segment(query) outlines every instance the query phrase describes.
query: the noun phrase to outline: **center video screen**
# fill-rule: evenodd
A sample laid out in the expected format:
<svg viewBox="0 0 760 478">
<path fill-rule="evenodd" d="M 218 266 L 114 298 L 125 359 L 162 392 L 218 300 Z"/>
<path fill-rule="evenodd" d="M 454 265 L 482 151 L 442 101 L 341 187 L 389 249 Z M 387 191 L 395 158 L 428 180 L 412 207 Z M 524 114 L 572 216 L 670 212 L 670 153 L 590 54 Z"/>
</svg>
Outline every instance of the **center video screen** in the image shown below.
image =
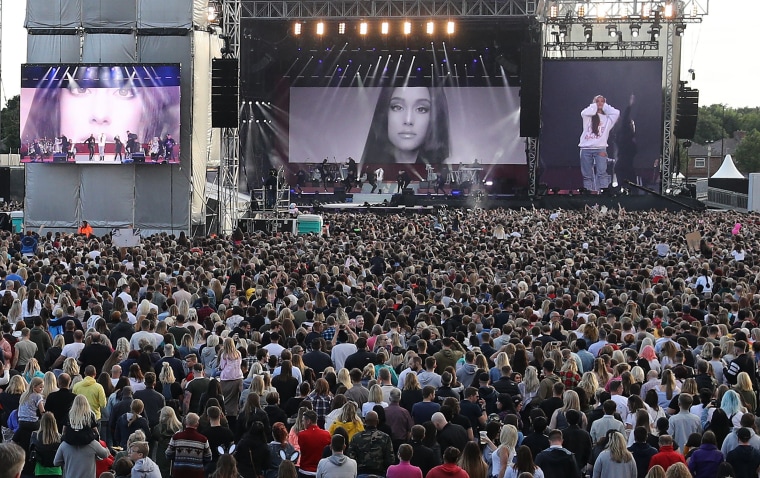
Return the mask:
<svg viewBox="0 0 760 478">
<path fill-rule="evenodd" d="M 436 87 L 410 86 L 406 87 L 291 87 L 289 111 L 289 163 L 345 162 L 348 157 L 354 158 L 360 167 L 378 165 L 422 165 L 441 169 L 464 165 L 525 164 L 524 141 L 519 136 L 519 87 Z"/>
<path fill-rule="evenodd" d="M 55 65 L 30 64 L 22 65 L 20 126 L 22 163 L 103 164 L 167 164 L 180 162 L 180 64 L 143 64 L 139 65 L 87 64 Z"/>
</svg>

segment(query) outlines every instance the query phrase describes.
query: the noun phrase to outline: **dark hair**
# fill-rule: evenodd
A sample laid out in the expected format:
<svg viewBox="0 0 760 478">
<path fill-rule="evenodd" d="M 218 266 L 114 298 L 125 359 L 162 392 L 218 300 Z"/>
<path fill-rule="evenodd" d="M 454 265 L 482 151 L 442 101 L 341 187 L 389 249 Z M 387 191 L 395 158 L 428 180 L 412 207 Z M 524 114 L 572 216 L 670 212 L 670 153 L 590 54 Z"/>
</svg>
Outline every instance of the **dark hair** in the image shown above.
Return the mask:
<svg viewBox="0 0 760 478">
<path fill-rule="evenodd" d="M 516 456 L 516 460 L 514 466 L 515 470 L 519 472 L 524 472 L 535 473 L 536 466 L 533 460 L 533 456 L 530 448 L 525 445 L 521 445 L 517 450 Z"/>
<path fill-rule="evenodd" d="M 460 455 L 460 451 L 456 448 L 452 446 L 450 446 L 445 449 L 443 456 L 444 463 L 456 463 Z"/>
<path fill-rule="evenodd" d="M 439 87 L 427 87 L 431 98 L 431 118 L 425 140 L 418 152 L 418 162 L 437 164 L 443 162 L 449 155 L 449 125 L 447 101 L 443 89 Z M 363 164 L 394 163 L 393 145 L 389 142 L 388 131 L 388 119 L 389 105 L 396 87 L 389 86 L 382 89 L 377 101 L 361 162 Z"/>
</svg>

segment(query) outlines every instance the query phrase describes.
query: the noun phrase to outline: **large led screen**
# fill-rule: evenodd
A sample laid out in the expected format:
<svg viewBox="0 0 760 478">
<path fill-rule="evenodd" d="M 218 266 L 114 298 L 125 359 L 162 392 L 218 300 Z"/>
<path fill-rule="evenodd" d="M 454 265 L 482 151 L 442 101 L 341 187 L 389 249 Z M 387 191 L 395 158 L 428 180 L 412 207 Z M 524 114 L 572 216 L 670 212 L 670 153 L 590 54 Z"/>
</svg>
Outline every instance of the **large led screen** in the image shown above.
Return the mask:
<svg viewBox="0 0 760 478">
<path fill-rule="evenodd" d="M 524 143 L 519 137 L 519 88 L 499 87 L 447 87 L 435 88 L 411 87 L 383 88 L 290 87 L 289 126 L 289 163 L 343 162 L 350 156 L 365 165 L 413 164 L 434 166 L 445 164 L 525 164 Z"/>
<path fill-rule="evenodd" d="M 543 66 L 542 123 L 540 146 L 539 181 L 554 189 L 586 189 L 592 191 L 599 191 L 613 185 L 627 186 L 627 181 L 659 190 L 663 118 L 662 58 L 628 60 L 546 60 Z"/>
<path fill-rule="evenodd" d="M 97 64 L 57 65 L 22 65 L 20 129 L 22 148 L 22 162 L 108 164 L 140 163 L 151 164 L 179 163 L 180 151 L 180 66 L 176 64 L 109 65 Z"/>
</svg>

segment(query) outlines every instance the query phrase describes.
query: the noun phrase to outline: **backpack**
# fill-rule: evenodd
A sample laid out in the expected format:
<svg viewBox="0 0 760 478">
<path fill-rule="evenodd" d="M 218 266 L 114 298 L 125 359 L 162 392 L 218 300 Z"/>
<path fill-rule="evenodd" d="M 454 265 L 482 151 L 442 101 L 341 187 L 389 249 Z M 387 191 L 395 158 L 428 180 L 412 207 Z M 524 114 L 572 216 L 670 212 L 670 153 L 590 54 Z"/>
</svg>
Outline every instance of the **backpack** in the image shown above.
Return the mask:
<svg viewBox="0 0 760 478">
<path fill-rule="evenodd" d="M 736 384 L 738 375 L 741 371 L 741 367 L 736 358 L 730 362 L 730 363 L 724 370 L 724 376 L 727 382 L 732 385 Z"/>
<path fill-rule="evenodd" d="M 14 433 L 18 431 L 20 426 L 18 418 L 18 410 L 14 409 L 9 415 L 7 421 L 7 428 L 14 432 Z"/>
</svg>

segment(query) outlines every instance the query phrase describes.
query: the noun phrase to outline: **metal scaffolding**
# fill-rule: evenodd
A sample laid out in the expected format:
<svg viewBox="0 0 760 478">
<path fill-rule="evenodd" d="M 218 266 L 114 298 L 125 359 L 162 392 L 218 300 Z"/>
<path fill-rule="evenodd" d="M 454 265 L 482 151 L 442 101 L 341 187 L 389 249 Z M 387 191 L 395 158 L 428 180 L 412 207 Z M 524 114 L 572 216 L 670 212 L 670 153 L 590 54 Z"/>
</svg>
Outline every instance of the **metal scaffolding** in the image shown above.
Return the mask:
<svg viewBox="0 0 760 478">
<path fill-rule="evenodd" d="M 344 0 L 333 1 L 291 0 L 279 1 L 259 0 L 242 0 L 242 13 L 244 19 L 294 19 L 313 18 L 332 19 L 370 18 L 374 17 L 393 18 L 445 17 L 449 18 L 468 17 L 521 17 L 534 15 L 542 0 L 450 0 L 437 1 L 431 0 Z"/>
<path fill-rule="evenodd" d="M 231 233 L 237 226 L 241 212 L 238 181 L 239 181 L 240 147 L 238 128 L 222 128 L 220 162 L 217 180 L 220 185 L 219 203 L 218 232 L 223 233 Z M 225 0 L 222 4 L 222 28 L 225 41 L 225 49 L 222 57 L 229 58 L 240 58 L 240 30 L 241 4 L 240 0 Z M 239 74 L 238 76 L 238 89 L 239 87 Z"/>
</svg>

